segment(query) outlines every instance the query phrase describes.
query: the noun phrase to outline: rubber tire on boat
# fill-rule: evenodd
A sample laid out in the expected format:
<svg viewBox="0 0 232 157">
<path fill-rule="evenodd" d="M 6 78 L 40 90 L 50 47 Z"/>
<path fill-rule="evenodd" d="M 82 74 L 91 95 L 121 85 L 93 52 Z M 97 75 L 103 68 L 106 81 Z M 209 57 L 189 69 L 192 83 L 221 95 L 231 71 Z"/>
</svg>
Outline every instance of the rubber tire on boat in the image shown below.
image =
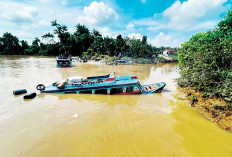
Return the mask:
<svg viewBox="0 0 232 157">
<path fill-rule="evenodd" d="M 36 93 L 31 93 L 26 95 L 25 94 L 24 99 L 31 99 L 35 97 L 36 97 Z"/>
<path fill-rule="evenodd" d="M 42 84 L 38 84 L 36 88 L 37 90 L 41 91 L 45 89 L 45 86 Z"/>
<path fill-rule="evenodd" d="M 13 91 L 13 94 L 16 95 L 27 93 L 27 90 L 25 89 L 19 89 L 21 90 L 17 90 Z"/>
</svg>

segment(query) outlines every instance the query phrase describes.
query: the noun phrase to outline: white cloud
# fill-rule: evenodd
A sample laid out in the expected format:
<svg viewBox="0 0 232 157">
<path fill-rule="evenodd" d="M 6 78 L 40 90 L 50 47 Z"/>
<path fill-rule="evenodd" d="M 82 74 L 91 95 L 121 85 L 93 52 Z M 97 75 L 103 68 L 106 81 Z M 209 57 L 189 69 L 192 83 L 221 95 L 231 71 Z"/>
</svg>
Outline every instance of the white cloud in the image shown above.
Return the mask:
<svg viewBox="0 0 232 157">
<path fill-rule="evenodd" d="M 114 36 L 112 35 L 112 31 L 107 27 L 97 27 L 97 31 L 98 29 L 99 31 L 103 37 L 107 37 L 106 36 L 110 37 Z"/>
<path fill-rule="evenodd" d="M 86 15 L 78 17 L 78 21 L 85 24 L 92 25 L 106 25 L 111 23 L 118 19 L 118 14 L 111 8 L 102 2 L 97 2 L 95 1 L 91 3 L 90 6 L 85 6 L 84 9 L 84 14 Z"/>
<path fill-rule="evenodd" d="M 163 12 L 163 16 L 169 19 L 168 27 L 170 28 L 179 29 L 190 29 L 197 24 L 201 23 L 202 21 L 207 22 L 205 21 L 211 20 L 211 22 L 216 19 L 219 18 L 220 14 L 226 12 L 230 7 L 230 5 L 224 5 L 227 0 L 189 0 L 182 3 L 179 1 L 177 1 L 170 7 Z M 204 29 L 204 27 L 206 26 L 202 25 Z"/>
<path fill-rule="evenodd" d="M 169 29 L 169 27 L 168 26 L 164 24 L 162 24 L 155 26 L 151 26 L 147 28 L 147 29 L 151 31 L 155 31 L 163 29 Z"/>
<path fill-rule="evenodd" d="M 148 41 L 154 46 L 159 47 L 164 46 L 179 47 L 182 42 L 179 40 L 174 38 L 173 36 L 164 34 L 165 33 L 161 32 L 153 39 Z"/>
<path fill-rule="evenodd" d="M 12 2 L 8 2 L 8 4 L 3 2 L 0 2 L 0 8 L 1 12 L 2 12 L 0 16 L 1 16 L 5 19 L 12 22 L 22 23 L 25 22 L 31 22 L 35 16 L 36 17 L 38 15 L 38 11 L 36 7 L 32 6 L 25 5 L 13 3 Z"/>
<path fill-rule="evenodd" d="M 51 26 L 51 22 L 50 22 L 46 20 L 41 20 L 37 23 L 34 23 L 33 26 L 35 28 L 42 27 L 46 27 Z"/>
<path fill-rule="evenodd" d="M 126 30 L 134 30 L 134 25 L 131 23 L 129 23 L 126 28 L 128 29 Z"/>
<path fill-rule="evenodd" d="M 132 39 L 138 39 L 142 40 L 142 35 L 139 33 L 130 33 L 132 34 L 128 34 L 128 37 Z"/>
<path fill-rule="evenodd" d="M 200 23 L 195 25 L 188 29 L 191 31 L 193 30 L 208 29 L 216 27 L 214 26 L 220 21 L 216 20 L 211 20 L 213 21 L 208 21 Z"/>
<path fill-rule="evenodd" d="M 30 1 L 30 3 L 16 2 L 12 0 L 5 0 L 0 2 L 0 32 L 4 33 L 9 32 L 17 36 L 21 40 L 26 40 L 30 43 L 35 37 L 39 37 L 43 35 L 43 32 L 47 32 L 51 31 L 55 28 L 52 27 L 50 22 L 56 19 L 59 24 L 66 25 L 70 29 L 75 29 L 75 25 L 77 24 L 76 17 L 77 15 L 81 15 L 83 11 L 78 7 L 65 7 L 61 5 L 61 0 L 44 0 Z M 52 5 L 45 4 L 43 3 L 52 3 Z"/>
<path fill-rule="evenodd" d="M 64 6 L 68 4 L 67 0 L 39 0 L 40 3 L 49 4 L 55 4 L 53 3 L 62 4 L 60 5 Z"/>
</svg>

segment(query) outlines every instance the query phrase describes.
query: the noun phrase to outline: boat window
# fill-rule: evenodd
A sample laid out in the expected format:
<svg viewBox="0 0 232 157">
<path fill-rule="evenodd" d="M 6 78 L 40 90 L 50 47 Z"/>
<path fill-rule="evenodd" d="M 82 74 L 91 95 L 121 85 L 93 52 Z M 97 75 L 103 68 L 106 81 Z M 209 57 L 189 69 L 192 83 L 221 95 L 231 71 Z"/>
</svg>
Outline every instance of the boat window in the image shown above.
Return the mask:
<svg viewBox="0 0 232 157">
<path fill-rule="evenodd" d="M 133 92 L 133 88 L 135 87 L 132 86 L 130 86 L 126 88 L 126 92 L 128 93 L 129 92 Z"/>
<path fill-rule="evenodd" d="M 92 92 L 92 90 L 87 90 L 85 91 L 81 91 L 78 93 L 83 94 L 91 94 Z"/>
<path fill-rule="evenodd" d="M 95 94 L 107 94 L 107 89 L 98 89 L 100 90 L 95 90 Z"/>
<path fill-rule="evenodd" d="M 150 85 L 149 87 L 151 89 L 152 89 Z"/>
<path fill-rule="evenodd" d="M 123 93 L 123 88 L 113 88 L 110 90 L 110 94 L 116 94 Z"/>
</svg>

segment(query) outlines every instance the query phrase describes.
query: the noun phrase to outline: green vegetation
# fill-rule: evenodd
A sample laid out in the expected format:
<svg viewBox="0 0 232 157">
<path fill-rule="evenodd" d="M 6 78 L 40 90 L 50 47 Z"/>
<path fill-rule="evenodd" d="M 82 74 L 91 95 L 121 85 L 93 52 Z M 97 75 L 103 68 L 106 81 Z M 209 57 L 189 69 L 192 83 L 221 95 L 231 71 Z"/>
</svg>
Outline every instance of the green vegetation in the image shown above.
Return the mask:
<svg viewBox="0 0 232 157">
<path fill-rule="evenodd" d="M 178 60 L 178 56 L 176 55 L 172 55 L 169 57 L 175 60 Z"/>
<path fill-rule="evenodd" d="M 28 44 L 28 42 L 23 40 L 21 41 L 15 36 L 8 32 L 4 33 L 2 37 L 0 37 L 0 54 L 5 55 L 41 55 L 56 56 L 60 53 L 64 53 L 66 51 L 69 55 L 76 56 L 80 56 L 85 57 L 89 59 L 93 58 L 93 59 L 97 58 L 102 55 L 117 56 L 121 53 L 125 58 L 125 56 L 135 58 L 149 58 L 153 56 L 156 56 L 164 50 L 171 47 L 159 47 L 161 48 L 154 47 L 147 43 L 147 37 L 143 36 L 142 40 L 136 39 L 131 39 L 127 37 L 123 38 L 122 35 L 118 35 L 116 39 L 108 37 L 102 37 L 99 31 L 95 30 L 95 29 L 91 32 L 86 26 L 79 24 L 76 25 L 76 31 L 72 34 L 68 32 L 67 26 L 59 24 L 55 20 L 51 22 L 51 26 L 54 27 L 53 33 L 48 33 L 41 36 L 44 43 L 37 37 L 35 37 L 31 45 Z M 56 35 L 60 41 L 56 42 L 54 39 Z"/>
<path fill-rule="evenodd" d="M 181 76 L 178 80 L 178 84 L 182 87 L 190 87 L 198 91 L 202 92 L 204 97 L 214 96 L 222 98 L 231 104 L 232 102 L 232 46 L 232 11 L 228 11 L 228 12 L 224 19 L 218 23 L 217 27 L 207 32 L 199 33 L 191 37 L 187 42 L 183 43 L 178 51 L 178 56 L 179 64 L 181 71 Z"/>
</svg>

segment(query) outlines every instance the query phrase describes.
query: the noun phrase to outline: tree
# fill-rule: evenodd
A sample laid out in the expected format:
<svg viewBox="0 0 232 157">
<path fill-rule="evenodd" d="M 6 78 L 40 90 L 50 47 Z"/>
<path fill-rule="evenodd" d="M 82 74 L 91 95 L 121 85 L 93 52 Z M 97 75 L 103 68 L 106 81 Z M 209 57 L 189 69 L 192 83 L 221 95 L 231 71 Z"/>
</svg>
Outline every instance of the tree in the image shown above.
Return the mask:
<svg viewBox="0 0 232 157">
<path fill-rule="evenodd" d="M 67 44 L 68 40 L 69 36 L 70 38 L 70 32 L 69 34 L 67 26 L 58 24 L 56 20 L 55 20 L 51 22 L 51 26 L 54 26 L 55 27 L 54 34 L 57 34 L 59 39 L 60 39 L 60 42 L 62 46 Z"/>
<path fill-rule="evenodd" d="M 40 50 L 40 39 L 37 37 L 36 36 L 32 42 L 32 45 L 27 49 L 23 52 L 27 55 L 38 55 Z"/>
<path fill-rule="evenodd" d="M 218 26 L 214 29 L 207 32 L 199 33 L 192 36 L 187 42 L 183 43 L 178 51 L 178 55 L 179 65 L 181 70 L 180 72 L 181 76 L 178 80 L 178 84 L 183 87 L 191 87 L 194 89 L 202 92 L 204 96 L 215 96 L 223 98 L 230 103 L 232 103 L 232 71 L 231 67 L 232 55 L 232 12 L 228 10 L 228 12 L 224 19 L 218 23 Z"/>
<path fill-rule="evenodd" d="M 42 36 L 41 35 L 42 39 L 49 40 L 49 43 L 54 43 L 54 42 L 53 38 L 54 40 L 54 35 L 49 32 L 49 33 L 46 34 Z"/>
<path fill-rule="evenodd" d="M 147 44 L 147 36 L 143 36 L 142 38 L 142 42 L 143 44 Z"/>
<path fill-rule="evenodd" d="M 74 35 L 79 36 L 85 34 L 90 35 L 90 31 L 89 30 L 85 25 L 77 24 L 76 27 L 76 33 L 75 31 Z"/>
<path fill-rule="evenodd" d="M 94 39 L 101 38 L 102 38 L 102 36 L 99 31 L 98 31 L 95 29 L 93 29 L 93 34 L 92 32 Z"/>
<path fill-rule="evenodd" d="M 103 41 L 104 50 L 103 54 L 109 54 L 110 56 L 114 56 L 115 46 L 116 44 L 114 39 L 113 38 L 105 37 Z"/>
<path fill-rule="evenodd" d="M 11 54 L 16 55 L 20 53 L 20 50 L 21 48 L 19 44 L 19 40 L 15 35 L 14 37 L 11 33 L 5 32 L 7 33 L 4 33 L 2 38 L 1 39 L 2 46 L 1 46 L 3 50 L 3 54 Z"/>
<path fill-rule="evenodd" d="M 25 50 L 29 48 L 28 42 L 24 40 L 22 40 L 21 42 L 20 40 L 21 51 L 20 49 L 20 54 L 24 54 Z"/>
<path fill-rule="evenodd" d="M 72 48 L 76 50 L 78 51 L 76 52 L 78 55 L 82 55 L 82 52 L 86 52 L 89 47 L 90 47 L 93 42 L 94 38 L 93 37 L 90 33 L 89 29 L 86 26 L 78 24 L 77 26 L 76 24 L 76 31 L 73 36 L 75 37 L 70 38 L 70 42 L 73 43 L 75 43 L 75 45 L 72 45 Z"/>
<path fill-rule="evenodd" d="M 123 39 L 121 34 L 117 36 L 116 40 L 115 44 L 116 43 L 115 51 L 115 55 L 119 55 L 117 54 L 124 52 L 126 43 L 125 43 L 124 39 Z"/>
</svg>

